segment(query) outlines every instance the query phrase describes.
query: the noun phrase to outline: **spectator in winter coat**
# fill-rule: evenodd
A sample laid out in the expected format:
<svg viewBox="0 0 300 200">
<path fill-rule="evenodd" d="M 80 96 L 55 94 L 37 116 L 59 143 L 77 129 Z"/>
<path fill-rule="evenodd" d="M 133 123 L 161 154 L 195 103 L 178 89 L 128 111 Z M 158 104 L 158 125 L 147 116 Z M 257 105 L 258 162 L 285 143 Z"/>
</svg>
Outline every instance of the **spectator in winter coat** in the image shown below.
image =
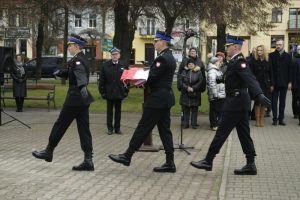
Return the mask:
<svg viewBox="0 0 300 200">
<path fill-rule="evenodd" d="M 220 69 L 220 60 L 216 57 L 211 57 L 207 68 L 207 84 L 208 96 L 210 105 L 209 116 L 210 124 L 210 128 L 215 131 L 217 130 L 221 116 L 221 111 L 223 103 L 224 100 L 226 96 L 225 91 L 225 85 L 222 80 L 223 78 L 223 74 L 221 70 Z"/>
<path fill-rule="evenodd" d="M 28 96 L 27 95 L 27 89 L 26 84 L 27 76 L 23 66 L 22 56 L 17 54 L 15 62 L 15 66 L 13 68 L 11 76 L 12 76 L 13 82 L 13 95 L 15 99 L 17 110 L 16 108 L 16 112 L 23 112 L 23 109 L 24 97 Z"/>
<path fill-rule="evenodd" d="M 291 90 L 292 85 L 291 82 L 292 75 L 291 56 L 287 53 L 284 50 L 284 41 L 279 39 L 276 43 L 276 50 L 269 55 L 269 59 L 271 63 L 272 68 L 271 66 L 273 77 L 273 83 L 271 83 L 272 99 L 272 101 L 273 125 L 277 125 L 279 121 L 279 125 L 285 126 L 286 124 L 284 121 L 284 115 L 286 99 L 287 89 Z M 278 112 L 277 105 L 279 99 L 279 115 Z"/>
<path fill-rule="evenodd" d="M 264 95 L 268 97 L 270 92 L 270 86 L 272 81 L 273 83 L 273 79 L 272 72 L 270 63 L 268 60 L 267 53 L 265 48 L 263 45 L 259 45 L 256 49 L 257 49 L 254 55 L 254 58 L 250 64 L 250 68 L 259 83 L 260 86 L 264 94 Z M 264 125 L 265 107 L 260 104 L 256 99 L 254 103 L 255 117 L 256 122 L 255 126 L 259 127 L 263 127 Z"/>
<path fill-rule="evenodd" d="M 183 128 L 189 128 L 189 122 L 191 117 L 191 125 L 193 129 L 197 129 L 197 125 L 198 107 L 199 107 L 201 102 L 200 101 L 201 94 L 200 89 L 201 85 L 204 80 L 204 78 L 201 72 L 200 67 L 196 65 L 194 60 L 192 59 L 188 59 L 187 64 L 184 68 L 181 74 L 178 78 L 178 85 L 181 92 L 180 99 L 180 105 L 182 106 L 183 112 Z"/>
<path fill-rule="evenodd" d="M 206 88 L 206 83 L 205 66 L 203 62 L 202 62 L 200 58 L 197 54 L 197 48 L 193 47 L 192 46 L 189 50 L 189 56 L 186 58 L 184 58 L 180 65 L 178 70 L 178 74 L 181 74 L 186 66 L 187 66 L 187 61 L 191 59 L 194 61 L 195 65 L 200 67 L 200 69 L 201 73 L 204 78 L 204 82 L 203 80 L 201 87 L 201 92 L 204 92 Z M 179 85 L 178 88 L 179 90 Z M 179 76 L 178 77 L 179 79 Z M 200 98 L 201 100 L 201 97 Z"/>
</svg>

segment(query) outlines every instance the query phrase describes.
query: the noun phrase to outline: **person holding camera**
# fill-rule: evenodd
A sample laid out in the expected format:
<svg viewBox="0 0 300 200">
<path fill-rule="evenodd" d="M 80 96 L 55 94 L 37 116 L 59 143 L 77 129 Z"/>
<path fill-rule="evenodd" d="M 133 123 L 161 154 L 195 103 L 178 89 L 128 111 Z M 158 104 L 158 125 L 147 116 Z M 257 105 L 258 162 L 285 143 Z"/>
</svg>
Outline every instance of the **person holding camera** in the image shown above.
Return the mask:
<svg viewBox="0 0 300 200">
<path fill-rule="evenodd" d="M 84 160 L 80 165 L 72 167 L 72 170 L 79 171 L 94 171 L 94 165 L 92 159 L 93 154 L 92 137 L 89 126 L 89 106 L 94 100 L 87 88 L 89 81 L 89 63 L 87 58 L 81 50 L 88 41 L 77 35 L 73 35 L 69 38 L 68 45 L 68 49 L 73 58 L 68 63 L 68 68 L 57 71 L 53 74 L 60 77 L 69 78 L 69 87 L 63 107 L 51 131 L 46 149 L 32 152 L 32 155 L 37 158 L 48 162 L 52 162 L 54 149 L 58 144 L 74 119 L 76 119 L 78 132 L 80 138 L 81 148 L 84 153 Z"/>
</svg>

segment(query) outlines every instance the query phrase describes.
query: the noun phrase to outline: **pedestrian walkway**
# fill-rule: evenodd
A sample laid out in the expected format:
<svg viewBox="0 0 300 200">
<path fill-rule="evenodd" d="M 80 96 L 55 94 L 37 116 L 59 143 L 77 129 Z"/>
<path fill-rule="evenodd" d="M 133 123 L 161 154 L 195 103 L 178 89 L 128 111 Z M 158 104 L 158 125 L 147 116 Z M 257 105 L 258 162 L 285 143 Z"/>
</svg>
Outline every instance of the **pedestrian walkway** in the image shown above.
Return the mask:
<svg viewBox="0 0 300 200">
<path fill-rule="evenodd" d="M 184 151 L 176 150 L 175 159 L 178 170 L 176 174 L 160 174 L 152 172 L 153 167 L 161 165 L 165 160 L 164 151 L 156 152 L 137 152 L 133 157 L 131 166 L 127 167 L 113 162 L 108 158 L 108 153 L 122 153 L 128 146 L 129 141 L 140 117 L 140 113 L 123 113 L 122 127 L 123 135 L 107 135 L 105 123 L 106 115 L 102 114 L 91 114 L 91 129 L 93 136 L 95 172 L 75 172 L 71 170 L 72 166 L 80 163 L 83 159 L 75 122 L 70 128 L 54 152 L 53 162 L 49 163 L 33 158 L 31 154 L 33 150 L 43 149 L 47 143 L 49 133 L 54 122 L 58 115 L 58 111 L 35 110 L 31 108 L 22 113 L 16 113 L 12 110 L 7 111 L 33 128 L 29 129 L 16 122 L 11 123 L 0 127 L 0 199 L 29 200 L 34 199 L 69 200 L 67 199 L 82 200 L 90 199 L 97 200 L 136 200 L 141 199 L 145 200 L 164 199 L 210 199 L 214 200 L 218 199 L 218 193 L 223 166 L 223 151 L 216 161 L 216 166 L 213 172 L 209 173 L 197 170 L 189 165 L 190 161 L 203 157 L 208 144 L 215 132 L 208 130 L 207 116 L 199 117 L 200 129 L 185 129 L 183 133 L 184 145 L 196 147 L 191 151 L 191 155 L 187 155 Z M 172 119 L 172 129 L 175 143 L 179 142 L 179 126 L 180 118 L 175 115 Z M 154 144 L 161 144 L 156 128 L 153 132 Z M 4 121 L 9 119 L 5 117 Z"/>
<path fill-rule="evenodd" d="M 224 173 L 228 172 L 228 174 L 225 186 L 225 199 L 232 200 L 268 200 L 299 200 L 300 198 L 300 140 L 300 127 L 298 124 L 298 119 L 293 119 L 291 107 L 291 93 L 288 91 L 286 106 L 286 115 L 285 120 L 288 126 L 271 126 L 272 118 L 266 118 L 265 127 L 263 128 L 258 128 L 254 126 L 254 121 L 251 122 L 251 132 L 255 145 L 257 154 L 256 161 L 258 172 L 258 176 L 237 176 L 232 173 L 234 169 L 245 164 L 245 160 L 236 132 L 232 136 L 231 147 L 226 157 L 229 161 L 229 166 L 224 169 Z"/>
<path fill-rule="evenodd" d="M 44 109 L 27 109 L 22 113 L 16 113 L 12 109 L 6 111 L 31 126 L 30 130 L 16 121 L 0 127 L 0 200 L 31 200 L 35 199 L 44 200 L 103 200 L 177 200 L 258 199 L 300 199 L 300 160 L 298 155 L 300 138 L 300 128 L 297 124 L 297 120 L 292 119 L 290 108 L 290 96 L 288 96 L 287 106 L 286 127 L 278 126 L 273 128 L 270 117 L 266 120 L 266 128 L 257 128 L 252 125 L 251 130 L 257 150 L 257 158 L 258 176 L 233 176 L 233 170 L 244 165 L 245 161 L 236 133 L 231 136 L 215 159 L 212 173 L 196 169 L 189 165 L 189 161 L 202 159 L 205 155 L 215 132 L 209 130 L 208 116 L 200 114 L 198 121 L 201 126 L 197 129 L 183 129 L 183 143 L 187 146 L 194 146 L 190 156 L 180 150 L 175 150 L 175 160 L 177 168 L 177 173 L 171 174 L 162 174 L 152 172 L 153 167 L 161 165 L 165 160 L 164 151 L 154 152 L 138 152 L 133 156 L 131 166 L 127 167 L 113 162 L 106 157 L 111 153 L 121 153 L 128 147 L 128 143 L 140 117 L 140 113 L 122 113 L 122 127 L 123 135 L 106 135 L 105 114 L 90 114 L 91 128 L 93 136 L 95 172 L 75 172 L 71 170 L 72 166 L 80 163 L 83 158 L 75 123 L 73 123 L 54 152 L 53 163 L 48 163 L 31 157 L 31 151 L 43 149 L 46 145 L 51 128 L 60 111 L 52 111 L 48 112 Z M 180 116 L 172 116 L 172 128 L 175 144 L 180 142 Z M 153 144 L 161 144 L 157 130 L 153 129 Z M 10 120 L 5 115 L 3 121 Z"/>
</svg>

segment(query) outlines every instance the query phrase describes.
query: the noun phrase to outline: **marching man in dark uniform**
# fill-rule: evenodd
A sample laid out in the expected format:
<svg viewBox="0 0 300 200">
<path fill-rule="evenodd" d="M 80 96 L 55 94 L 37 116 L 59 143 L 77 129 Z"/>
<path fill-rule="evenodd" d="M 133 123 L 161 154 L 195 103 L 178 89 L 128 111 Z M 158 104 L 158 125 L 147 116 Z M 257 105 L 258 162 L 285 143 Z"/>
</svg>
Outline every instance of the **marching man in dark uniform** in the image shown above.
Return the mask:
<svg viewBox="0 0 300 200">
<path fill-rule="evenodd" d="M 190 164 L 194 167 L 211 171 L 213 164 L 213 160 L 216 154 L 218 154 L 222 146 L 233 129 L 235 127 L 244 153 L 246 155 L 247 163 L 243 168 L 234 170 L 235 175 L 256 175 L 257 171 L 254 159 L 256 154 L 253 142 L 250 133 L 248 114 L 250 110 L 251 103 L 250 102 L 250 97 L 248 93 L 248 88 L 261 104 L 267 107 L 271 105 L 270 100 L 264 96 L 262 91 L 258 83 L 248 66 L 246 60 L 241 52 L 241 48 L 243 43 L 243 39 L 233 36 L 229 36 L 226 38 L 227 54 L 230 59 L 225 76 L 225 83 L 226 97 L 223 106 L 221 123 L 211 144 L 204 160 L 197 161 L 192 161 Z"/>
<path fill-rule="evenodd" d="M 166 158 L 166 162 L 160 167 L 156 167 L 152 170 L 155 172 L 176 172 L 176 167 L 174 163 L 174 151 L 172 133 L 170 129 L 170 125 L 171 121 L 170 116 L 170 109 L 175 103 L 175 98 L 172 89 L 172 82 L 176 66 L 176 62 L 171 51 L 168 47 L 171 37 L 167 35 L 163 32 L 157 31 L 154 42 L 155 49 L 158 53 L 158 55 L 152 64 L 150 68 L 149 76 L 146 85 L 149 89 L 150 93 L 144 105 L 143 114 L 133 135 L 129 144 L 129 146 L 125 153 L 117 155 L 109 155 L 110 159 L 118 163 L 129 166 L 131 161 L 132 156 L 141 146 L 145 139 L 154 127 L 156 124 L 165 150 Z"/>
<path fill-rule="evenodd" d="M 93 102 L 93 98 L 87 89 L 87 86 L 89 82 L 89 67 L 87 58 L 81 50 L 86 43 L 86 40 L 77 35 L 73 35 L 69 38 L 68 45 L 69 53 L 74 56 L 68 63 L 68 69 L 59 70 L 54 73 L 56 76 L 69 78 L 69 88 L 62 110 L 51 131 L 48 144 L 45 150 L 32 152 L 33 156 L 39 159 L 42 159 L 48 162 L 52 162 L 54 148 L 56 147 L 64 135 L 67 129 L 74 119 L 76 119 L 78 131 L 80 139 L 81 147 L 84 153 L 84 161 L 79 165 L 71 168 L 76 171 L 94 171 L 94 166 L 92 160 L 93 149 L 92 144 L 92 136 L 89 127 L 89 105 Z"/>
</svg>

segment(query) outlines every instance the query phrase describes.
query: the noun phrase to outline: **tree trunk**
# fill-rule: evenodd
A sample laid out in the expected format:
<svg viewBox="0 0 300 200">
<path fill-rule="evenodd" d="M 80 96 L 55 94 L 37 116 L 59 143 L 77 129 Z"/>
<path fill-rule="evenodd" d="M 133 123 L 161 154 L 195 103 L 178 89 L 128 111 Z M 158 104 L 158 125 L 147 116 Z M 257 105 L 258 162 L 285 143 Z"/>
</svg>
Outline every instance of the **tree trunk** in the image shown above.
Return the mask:
<svg viewBox="0 0 300 200">
<path fill-rule="evenodd" d="M 41 62 L 42 52 L 44 37 L 44 19 L 45 18 L 41 17 L 38 23 L 38 34 L 36 44 L 36 53 L 37 57 L 36 72 L 36 79 L 40 79 L 41 77 Z"/>
<path fill-rule="evenodd" d="M 101 58 L 103 59 L 103 46 L 106 33 L 106 20 L 107 12 L 107 8 L 103 8 L 102 12 L 101 13 L 102 24 L 102 28 L 101 33 L 102 31 L 101 44 L 101 50 L 102 54 Z"/>
<path fill-rule="evenodd" d="M 117 0 L 115 3 L 114 11 L 115 17 L 115 34 L 113 40 L 113 45 L 121 50 L 121 59 L 127 63 L 128 64 L 129 64 L 132 47 L 132 42 L 133 38 L 131 34 L 132 34 L 132 31 L 130 27 L 128 18 L 129 8 L 129 1 L 125 0 Z"/>
<path fill-rule="evenodd" d="M 217 24 L 217 51 L 225 52 L 223 51 L 225 51 L 225 46 L 224 46 L 226 42 L 226 24 Z"/>
<path fill-rule="evenodd" d="M 165 31 L 167 35 L 171 35 L 173 29 L 176 19 L 176 17 L 171 17 L 167 18 L 165 15 L 165 23 L 166 29 Z"/>
<path fill-rule="evenodd" d="M 65 3 L 64 9 L 65 13 L 64 18 L 64 40 L 63 57 L 63 65 L 65 69 L 67 66 L 67 61 L 68 45 L 67 46 L 68 39 L 68 28 L 69 22 L 68 24 L 69 20 L 68 21 L 69 17 L 69 10 L 67 5 Z M 66 79 L 64 78 L 62 79 L 61 80 L 61 84 L 64 85 L 66 84 Z"/>
</svg>

